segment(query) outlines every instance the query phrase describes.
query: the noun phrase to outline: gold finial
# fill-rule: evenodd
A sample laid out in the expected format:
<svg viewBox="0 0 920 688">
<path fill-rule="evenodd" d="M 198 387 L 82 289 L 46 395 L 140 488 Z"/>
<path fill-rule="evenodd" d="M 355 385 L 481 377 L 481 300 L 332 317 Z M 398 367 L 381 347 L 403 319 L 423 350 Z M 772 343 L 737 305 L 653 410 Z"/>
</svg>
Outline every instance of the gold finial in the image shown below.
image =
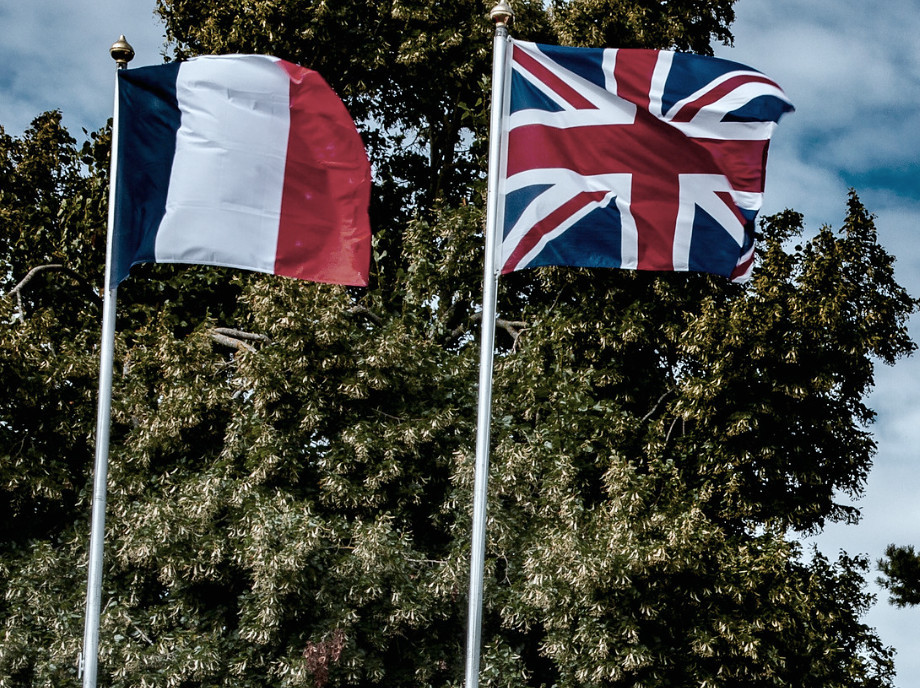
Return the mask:
<svg viewBox="0 0 920 688">
<path fill-rule="evenodd" d="M 124 35 L 121 35 L 119 39 L 110 47 L 110 54 L 115 61 L 119 69 L 125 68 L 130 61 L 134 58 L 135 53 L 133 48 L 126 40 Z"/>
<path fill-rule="evenodd" d="M 506 27 L 510 25 L 514 18 L 514 13 L 509 3 L 504 0 L 500 0 L 492 9 L 490 12 L 490 17 L 495 23 L 497 27 Z"/>
</svg>

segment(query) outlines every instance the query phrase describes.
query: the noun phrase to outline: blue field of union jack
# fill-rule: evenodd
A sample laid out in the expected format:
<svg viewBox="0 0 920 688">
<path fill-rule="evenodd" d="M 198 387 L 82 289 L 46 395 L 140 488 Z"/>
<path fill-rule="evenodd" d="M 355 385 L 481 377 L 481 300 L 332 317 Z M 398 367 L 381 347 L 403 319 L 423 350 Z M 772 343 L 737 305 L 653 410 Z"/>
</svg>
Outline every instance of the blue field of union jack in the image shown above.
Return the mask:
<svg viewBox="0 0 920 688">
<path fill-rule="evenodd" d="M 511 40 L 504 98 L 499 223 L 502 230 L 501 271 L 506 273 L 528 267 L 556 265 L 674 271 L 687 270 L 719 274 L 740 283 L 750 278 L 754 252 L 754 218 L 761 207 L 767 151 L 771 135 L 782 114 L 795 109 L 778 85 L 758 71 L 728 60 L 668 51 L 567 48 Z"/>
</svg>

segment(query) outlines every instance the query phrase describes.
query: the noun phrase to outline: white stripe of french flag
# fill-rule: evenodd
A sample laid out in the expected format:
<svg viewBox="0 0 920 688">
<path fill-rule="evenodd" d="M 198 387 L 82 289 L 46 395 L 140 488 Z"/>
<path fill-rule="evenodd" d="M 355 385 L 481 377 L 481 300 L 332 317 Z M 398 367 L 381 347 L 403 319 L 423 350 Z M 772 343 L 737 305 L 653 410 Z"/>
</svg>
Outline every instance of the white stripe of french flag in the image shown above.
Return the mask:
<svg viewBox="0 0 920 688">
<path fill-rule="evenodd" d="M 119 135 L 112 287 L 125 278 L 132 265 L 143 262 L 172 262 L 227 266 L 337 284 L 367 285 L 370 251 L 370 230 L 367 212 L 370 194 L 370 169 L 361 139 L 347 110 L 318 73 L 266 55 L 204 56 L 180 63 L 119 72 Z"/>
</svg>

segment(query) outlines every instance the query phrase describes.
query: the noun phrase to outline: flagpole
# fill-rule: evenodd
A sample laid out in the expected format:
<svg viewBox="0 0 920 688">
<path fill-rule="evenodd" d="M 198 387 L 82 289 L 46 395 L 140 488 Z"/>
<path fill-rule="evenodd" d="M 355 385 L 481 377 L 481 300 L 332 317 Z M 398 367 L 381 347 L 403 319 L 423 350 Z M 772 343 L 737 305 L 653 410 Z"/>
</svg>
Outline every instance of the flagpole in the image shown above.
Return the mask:
<svg viewBox="0 0 920 688">
<path fill-rule="evenodd" d="M 466 654 L 466 688 L 477 688 L 479 680 L 487 506 L 493 362 L 498 272 L 497 255 L 497 244 L 500 234 L 497 229 L 498 203 L 498 188 L 501 148 L 501 124 L 504 108 L 505 77 L 508 45 L 508 27 L 514 16 L 511 7 L 502 0 L 489 13 L 495 24 L 493 47 L 492 97 L 491 107 L 484 279 L 476 448 L 468 618 L 468 630 Z"/>
<path fill-rule="evenodd" d="M 106 500 L 111 407 L 117 286 L 110 286 L 115 204 L 115 193 L 117 169 L 119 104 L 118 81 L 116 77 L 111 146 L 106 259 L 102 322 L 94 479 L 83 650 L 81 655 L 79 668 L 83 681 L 83 688 L 95 688 L 97 681 L 99 628 L 100 623 Z M 135 52 L 123 35 L 110 47 L 110 54 L 116 62 L 117 70 L 125 69 Z"/>
</svg>

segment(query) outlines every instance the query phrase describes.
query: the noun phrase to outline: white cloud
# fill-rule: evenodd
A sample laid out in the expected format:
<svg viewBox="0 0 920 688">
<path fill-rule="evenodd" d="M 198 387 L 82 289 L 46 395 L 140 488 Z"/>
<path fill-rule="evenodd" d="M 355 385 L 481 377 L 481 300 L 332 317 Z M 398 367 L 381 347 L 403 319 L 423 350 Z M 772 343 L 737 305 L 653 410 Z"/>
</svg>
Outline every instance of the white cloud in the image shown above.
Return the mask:
<svg viewBox="0 0 920 688">
<path fill-rule="evenodd" d="M 920 295 L 920 245 L 916 240 L 920 223 L 920 184 L 916 178 L 920 154 L 920 22 L 916 3 L 910 0 L 869 3 L 858 0 L 741 0 L 737 5 L 736 48 L 716 50 L 718 55 L 754 66 L 779 81 L 798 109 L 780 123 L 771 146 L 764 211 L 769 213 L 787 206 L 803 212 L 809 229 L 825 224 L 839 227 L 846 213 L 846 188 L 854 185 L 866 207 L 875 214 L 880 241 L 897 259 L 895 269 L 898 280 L 914 295 Z M 893 368 L 879 364 L 876 373 L 876 389 L 867 402 L 879 415 L 872 428 L 879 449 L 860 506 L 864 518 L 858 526 L 833 525 L 813 540 L 831 558 L 840 550 L 868 554 L 874 564 L 889 543 L 920 545 L 920 461 L 920 357 L 899 361 Z M 920 686 L 920 631 L 915 610 L 899 610 L 887 604 L 887 595 L 872 582 L 869 587 L 880 596 L 865 621 L 878 629 L 882 641 L 897 648 L 898 687 Z M 915 337 L 920 333 L 920 314 L 910 324 Z"/>
<path fill-rule="evenodd" d="M 749 0 L 738 4 L 737 48 L 720 48 L 717 54 L 751 64 L 779 81 L 798 109 L 783 121 L 775 137 L 779 140 L 791 140 L 799 154 L 823 169 L 836 171 L 847 183 L 858 187 L 865 176 L 872 177 L 879 170 L 891 176 L 891 168 L 915 166 L 920 157 L 920 51 L 913 38 L 920 30 L 920 14 L 900 0 L 880 6 L 853 2 L 832 3 L 796 0 Z M 911 184 L 911 179 L 902 179 L 901 184 Z"/>
<path fill-rule="evenodd" d="M 163 30 L 153 15 L 153 2 L 143 3 L 148 9 L 139 11 L 136 3 L 113 0 L 30 0 L 26 2 L 4 3 L 0 11 L 0 64 L 4 64 L 4 76 L 0 78 L 3 94 L 0 104 L 0 122 L 10 134 L 19 135 L 34 117 L 46 110 L 62 108 L 65 124 L 77 139 L 82 138 L 81 128 L 94 129 L 101 127 L 111 115 L 115 64 L 108 53 L 109 46 L 124 33 L 137 52 L 134 64 L 155 64 L 162 61 Z"/>
<path fill-rule="evenodd" d="M 782 123 L 771 144 L 764 197 L 764 213 L 768 214 L 791 208 L 805 213 L 806 228 L 817 229 L 826 223 L 838 227 L 845 215 L 848 186 L 835 171 L 821 165 L 814 159 L 805 159 L 792 140 L 784 140 L 784 132 Z"/>
</svg>

